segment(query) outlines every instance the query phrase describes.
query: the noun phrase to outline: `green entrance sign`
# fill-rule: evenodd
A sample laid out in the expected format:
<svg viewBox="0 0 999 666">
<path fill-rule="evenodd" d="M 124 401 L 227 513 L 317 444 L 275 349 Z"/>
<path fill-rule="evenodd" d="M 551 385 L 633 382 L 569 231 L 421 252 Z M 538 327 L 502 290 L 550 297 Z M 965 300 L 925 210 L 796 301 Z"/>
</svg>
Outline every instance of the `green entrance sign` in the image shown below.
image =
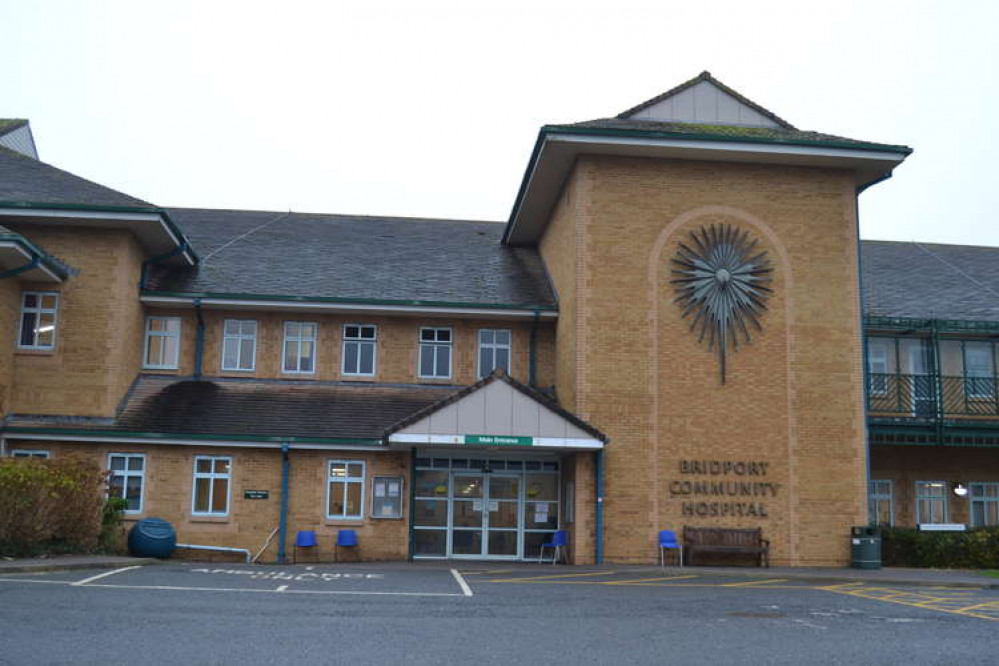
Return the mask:
<svg viewBox="0 0 999 666">
<path fill-rule="evenodd" d="M 464 435 L 464 444 L 474 444 L 494 446 L 532 446 L 535 438 L 527 436 L 506 436 L 484 435 Z"/>
</svg>

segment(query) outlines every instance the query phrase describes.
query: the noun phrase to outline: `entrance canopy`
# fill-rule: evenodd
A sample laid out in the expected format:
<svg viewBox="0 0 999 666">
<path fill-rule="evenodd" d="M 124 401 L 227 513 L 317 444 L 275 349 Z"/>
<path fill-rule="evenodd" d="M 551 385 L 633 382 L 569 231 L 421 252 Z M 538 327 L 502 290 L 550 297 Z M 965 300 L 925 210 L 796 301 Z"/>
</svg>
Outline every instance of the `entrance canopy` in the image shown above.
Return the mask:
<svg viewBox="0 0 999 666">
<path fill-rule="evenodd" d="M 602 449 L 608 439 L 600 431 L 559 406 L 544 394 L 513 379 L 500 369 L 487 378 L 422 410 L 399 422 L 387 430 L 386 439 L 390 446 L 401 448 L 416 445 L 452 445 L 458 448 L 476 448 L 497 447 L 542 450 L 589 450 Z"/>
</svg>

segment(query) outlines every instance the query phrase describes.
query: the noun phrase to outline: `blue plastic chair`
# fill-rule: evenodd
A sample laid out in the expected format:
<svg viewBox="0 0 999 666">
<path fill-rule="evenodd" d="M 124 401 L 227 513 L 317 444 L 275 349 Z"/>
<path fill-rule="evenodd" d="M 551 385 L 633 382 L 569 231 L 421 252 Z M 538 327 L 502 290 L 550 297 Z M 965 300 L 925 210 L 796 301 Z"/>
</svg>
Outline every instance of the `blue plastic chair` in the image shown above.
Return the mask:
<svg viewBox="0 0 999 666">
<path fill-rule="evenodd" d="M 334 556 L 335 561 L 339 561 L 339 549 L 344 547 L 351 548 L 356 548 L 358 545 L 358 539 L 356 531 L 352 529 L 340 529 L 337 538 L 335 545 Z"/>
<path fill-rule="evenodd" d="M 300 548 L 316 548 L 318 545 L 317 537 L 315 531 L 297 531 L 295 542 L 293 548 L 293 563 L 297 563 L 297 550 Z M 318 556 L 318 549 L 317 551 L 317 558 Z"/>
<path fill-rule="evenodd" d="M 680 567 L 683 567 L 683 545 L 679 542 L 675 531 L 671 530 L 661 530 L 659 533 L 659 542 L 661 566 L 665 568 L 665 554 L 666 550 L 673 550 L 677 551 L 677 559 Z"/>
<path fill-rule="evenodd" d="M 568 539 L 566 530 L 559 530 L 554 533 L 552 542 L 542 543 L 541 545 L 538 563 L 542 562 L 545 548 L 553 548 L 553 555 L 552 564 L 555 565 L 559 558 L 560 550 L 562 558 L 565 562 Z"/>
</svg>

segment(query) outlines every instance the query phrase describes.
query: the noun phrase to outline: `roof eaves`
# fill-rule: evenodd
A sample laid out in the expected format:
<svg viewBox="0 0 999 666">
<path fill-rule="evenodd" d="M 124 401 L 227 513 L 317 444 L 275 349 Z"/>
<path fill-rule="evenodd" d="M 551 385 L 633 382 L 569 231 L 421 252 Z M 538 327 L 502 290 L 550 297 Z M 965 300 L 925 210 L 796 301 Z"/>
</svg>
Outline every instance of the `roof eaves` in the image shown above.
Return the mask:
<svg viewBox="0 0 999 666">
<path fill-rule="evenodd" d="M 51 272 L 55 274 L 61 279 L 65 279 L 75 273 L 74 269 L 68 265 L 47 252 L 23 236 L 0 226 L 0 241 L 7 241 L 15 243 L 21 246 L 25 251 L 31 255 L 32 261 L 36 261 L 42 265 Z"/>
<path fill-rule="evenodd" d="M 686 90 L 695 85 L 702 82 L 710 83 L 749 107 L 773 121 L 784 128 L 794 130 L 794 126 L 771 111 L 744 96 L 715 78 L 706 70 L 697 76 L 663 93 L 618 114 L 617 118 L 625 119 L 657 103 Z"/>
</svg>

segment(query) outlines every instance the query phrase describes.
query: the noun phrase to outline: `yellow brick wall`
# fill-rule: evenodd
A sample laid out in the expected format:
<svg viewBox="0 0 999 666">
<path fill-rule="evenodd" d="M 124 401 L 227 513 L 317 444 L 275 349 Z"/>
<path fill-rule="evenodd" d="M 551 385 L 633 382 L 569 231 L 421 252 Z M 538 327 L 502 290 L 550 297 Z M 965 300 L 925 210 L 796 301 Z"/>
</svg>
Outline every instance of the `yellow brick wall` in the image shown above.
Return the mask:
<svg viewBox="0 0 999 666">
<path fill-rule="evenodd" d="M 13 370 L 13 352 L 18 333 L 21 286 L 17 279 L 0 280 L 0 419 L 9 411 L 9 407 Z"/>
<path fill-rule="evenodd" d="M 999 482 L 999 456 L 994 448 L 914 446 L 892 446 L 872 446 L 871 457 L 871 479 L 892 480 L 894 525 L 905 527 L 915 527 L 917 522 L 916 499 L 916 481 L 947 481 L 947 502 L 950 522 L 968 524 L 970 520 L 970 500 L 968 496 L 961 498 L 952 492 L 954 484 L 961 482 L 966 486 L 971 482 Z"/>
<path fill-rule="evenodd" d="M 24 290 L 56 291 L 60 294 L 56 343 L 54 351 L 15 350 L 10 411 L 22 414 L 54 414 L 111 417 L 135 375 L 141 353 L 141 318 L 138 300 L 138 286 L 142 256 L 135 239 L 126 231 L 19 225 L 12 228 L 80 271 L 60 285 L 22 283 Z"/>
<path fill-rule="evenodd" d="M 476 320 L 398 317 L 361 317 L 340 315 L 279 313 L 256 311 L 202 311 L 205 323 L 204 376 L 248 377 L 314 380 L 339 380 L 402 383 L 418 383 L 472 384 L 477 380 L 477 338 L 479 329 L 508 329 L 512 331 L 511 375 L 524 382 L 528 382 L 530 335 L 533 323 L 529 321 Z M 377 326 L 377 374 L 373 378 L 341 375 L 342 332 L 344 324 L 373 324 Z M 254 372 L 221 371 L 223 323 L 226 318 L 251 319 L 258 321 L 256 364 Z M 424 326 L 453 328 L 452 375 L 451 380 L 423 380 L 418 377 L 418 330 Z M 282 371 L 283 326 L 285 321 L 306 321 L 319 323 L 315 374 L 289 374 Z M 196 330 L 197 323 L 194 311 L 148 308 L 145 314 L 155 316 L 178 316 L 182 318 L 181 364 L 176 372 L 157 370 L 153 372 L 186 376 L 194 373 Z M 536 369 L 538 386 L 545 387 L 554 385 L 554 324 L 543 321 L 538 328 Z"/>
<path fill-rule="evenodd" d="M 145 504 L 142 514 L 129 514 L 128 524 L 145 517 L 157 517 L 169 521 L 177 531 L 178 542 L 244 548 L 256 553 L 264 544 L 271 531 L 279 526 L 282 475 L 280 450 L 272 449 L 23 441 L 8 438 L 6 447 L 48 450 L 53 457 L 73 456 L 91 460 L 106 468 L 108 453 L 146 453 Z M 402 560 L 408 556 L 409 453 L 334 452 L 293 450 L 288 453 L 291 466 L 287 552 L 290 559 L 297 530 L 315 530 L 319 540 L 319 560 L 331 562 L 337 531 L 343 527 L 358 531 L 359 548 L 348 557 L 369 560 Z M 194 458 L 199 455 L 231 456 L 232 460 L 230 509 L 227 517 L 200 517 L 192 515 L 192 491 Z M 331 459 L 365 461 L 364 519 L 357 521 L 326 520 L 326 462 Z M 371 519 L 373 486 L 372 478 L 376 476 L 404 476 L 402 519 Z M 277 536 L 260 560 L 266 562 L 277 561 L 278 541 Z M 267 500 L 243 499 L 245 490 L 266 490 L 270 494 Z M 190 551 L 179 555 L 207 559 L 209 554 Z"/>
<path fill-rule="evenodd" d="M 575 283 L 575 324 L 559 322 L 559 395 L 568 394 L 563 385 L 563 330 L 576 346 L 575 402 L 577 412 L 611 437 L 606 453 L 605 500 L 605 554 L 609 561 L 649 562 L 656 558 L 656 531 L 686 524 L 701 526 L 763 527 L 776 563 L 800 565 L 841 564 L 848 560 L 848 527 L 865 519 L 864 462 L 854 187 L 847 173 L 830 170 L 615 158 L 583 158 L 576 163 L 569 209 L 561 202 L 542 248 L 558 291 Z M 669 260 L 693 227 L 722 222 L 750 231 L 768 251 L 776 269 L 775 293 L 754 344 L 730 355 L 728 382 L 720 385 L 717 358 L 688 331 L 673 300 Z M 768 461 L 767 482 L 779 484 L 776 497 L 766 500 L 767 518 L 683 517 L 681 500 L 669 494 L 671 481 L 708 479 L 681 476 L 680 460 Z M 570 220 L 575 220 L 576 279 L 565 270 Z"/>
</svg>

